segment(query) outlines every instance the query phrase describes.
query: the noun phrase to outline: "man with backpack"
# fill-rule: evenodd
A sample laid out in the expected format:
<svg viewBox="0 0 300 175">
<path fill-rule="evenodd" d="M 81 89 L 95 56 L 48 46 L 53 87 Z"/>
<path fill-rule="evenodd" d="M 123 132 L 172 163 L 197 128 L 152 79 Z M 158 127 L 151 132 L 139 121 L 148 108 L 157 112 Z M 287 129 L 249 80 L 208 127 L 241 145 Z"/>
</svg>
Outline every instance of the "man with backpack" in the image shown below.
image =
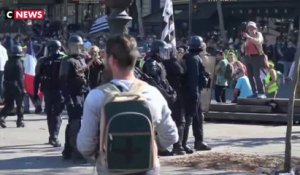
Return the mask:
<svg viewBox="0 0 300 175">
<path fill-rule="evenodd" d="M 189 54 L 184 55 L 183 59 L 185 71 L 184 79 L 183 83 L 184 93 L 185 115 L 185 121 L 186 119 L 184 130 L 182 145 L 186 152 L 187 153 L 192 153 L 193 151 L 187 144 L 189 133 L 189 129 L 191 124 L 192 125 L 194 137 L 195 137 L 194 147 L 196 151 L 208 150 L 212 149 L 206 145 L 203 141 L 203 119 L 204 117 L 202 112 L 200 96 L 201 96 L 201 90 L 206 87 L 208 83 L 207 74 L 201 60 L 202 60 L 199 55 L 203 50 L 204 41 L 203 41 L 202 37 L 198 36 L 193 36 L 190 41 L 189 46 Z"/>
<path fill-rule="evenodd" d="M 80 128 L 81 120 L 83 109 L 84 98 L 87 92 L 88 85 L 87 80 L 85 73 L 88 69 L 82 54 L 84 50 L 83 44 L 83 40 L 79 35 L 74 35 L 69 38 L 68 43 L 69 56 L 65 59 L 62 60 L 60 68 L 59 77 L 61 88 L 68 114 L 68 124 L 66 128 L 65 137 L 65 145 L 63 153 L 63 159 L 71 159 L 69 158 L 77 159 L 81 159 L 82 157 L 78 151 L 76 147 L 76 142 L 77 134 Z"/>
<path fill-rule="evenodd" d="M 230 68 L 227 67 L 230 67 L 228 60 L 225 58 L 224 53 L 223 51 L 219 50 L 217 51 L 216 52 L 216 58 L 218 62 L 216 66 L 216 73 L 215 92 L 215 100 L 220 103 L 222 103 L 220 102 L 226 103 L 226 88 L 228 85 L 228 73 Z"/>
<path fill-rule="evenodd" d="M 84 105 L 82 125 L 77 138 L 77 147 L 84 157 L 96 161 L 97 170 L 98 174 L 105 175 L 109 174 L 138 175 L 159 175 L 159 162 L 157 154 L 157 150 L 161 148 L 165 149 L 178 141 L 178 135 L 176 126 L 171 117 L 171 112 L 165 99 L 157 89 L 140 80 L 136 79 L 134 75 L 134 68 L 139 54 L 136 42 L 133 37 L 126 35 L 119 35 L 109 39 L 107 42 L 105 66 L 113 75 L 113 80 L 91 91 L 87 97 Z"/>
</svg>

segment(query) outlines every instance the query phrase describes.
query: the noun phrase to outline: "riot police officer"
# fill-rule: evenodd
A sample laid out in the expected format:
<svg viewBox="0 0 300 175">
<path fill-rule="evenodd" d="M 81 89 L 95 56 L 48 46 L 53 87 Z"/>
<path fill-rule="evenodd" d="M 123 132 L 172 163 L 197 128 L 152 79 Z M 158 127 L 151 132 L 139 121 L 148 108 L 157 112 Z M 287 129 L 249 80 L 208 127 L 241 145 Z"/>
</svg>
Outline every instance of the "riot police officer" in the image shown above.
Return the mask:
<svg viewBox="0 0 300 175">
<path fill-rule="evenodd" d="M 175 122 L 178 129 L 179 139 L 179 141 L 173 145 L 173 153 L 177 155 L 183 155 L 186 153 L 183 147 L 182 146 L 183 133 L 185 125 L 184 110 L 183 91 L 183 87 L 184 69 L 179 59 L 177 59 L 174 53 L 171 53 L 170 58 L 169 60 L 165 60 L 163 63 L 166 69 L 167 75 L 167 79 L 172 87 L 173 87 L 177 94 L 177 98 L 175 102 L 170 104 L 169 105 L 170 108 L 172 112 L 172 117 Z M 186 152 L 189 153 L 193 153 L 191 152 Z"/>
<path fill-rule="evenodd" d="M 142 69 L 142 71 L 150 77 L 155 81 L 155 86 L 162 94 L 165 98 L 169 105 L 173 104 L 176 101 L 177 95 L 176 91 L 170 85 L 167 79 L 167 75 L 165 67 L 164 68 L 163 62 L 170 59 L 170 53 L 171 49 L 168 44 L 164 41 L 160 40 L 155 40 L 152 44 L 150 54 L 148 59 L 146 59 Z M 159 150 L 159 155 L 162 156 L 169 156 L 174 154 L 168 150 Z"/>
<path fill-rule="evenodd" d="M 169 50 L 167 43 L 163 41 L 159 40 L 155 40 L 152 44 L 151 46 L 150 57 L 146 59 L 142 69 L 144 73 L 145 73 L 153 78 L 156 82 L 160 82 L 166 80 L 166 72 L 164 67 L 162 63 L 163 60 L 165 60 L 169 59 L 169 55 L 168 48 Z"/>
<path fill-rule="evenodd" d="M 49 135 L 49 143 L 55 147 L 60 147 L 61 145 L 58 139 L 58 136 L 62 120 L 61 121 L 61 116 L 64 106 L 62 93 L 60 89 L 59 83 L 59 74 L 60 66 L 63 56 L 60 52 L 61 46 L 61 42 L 57 40 L 53 40 L 48 42 L 47 47 L 48 51 L 48 55 L 45 57 L 40 59 L 36 67 L 36 75 L 34 85 L 34 95 L 37 100 L 38 98 L 38 92 L 41 85 L 41 90 L 44 94 L 45 100 L 45 105 L 47 116 L 47 120 Z"/>
<path fill-rule="evenodd" d="M 201 36 L 192 36 L 189 45 L 189 54 L 184 55 L 183 59 L 185 64 L 185 76 L 183 84 L 184 84 L 184 93 L 185 115 L 186 125 L 184 131 L 183 140 L 182 144 L 186 152 L 192 152 L 191 148 L 189 148 L 187 144 L 189 128 L 192 123 L 193 132 L 195 139 L 194 146 L 195 150 L 211 150 L 203 141 L 203 116 L 201 107 L 200 94 L 201 90 L 205 87 L 205 69 L 202 63 L 200 58 L 199 53 L 203 51 L 204 42 Z"/>
<path fill-rule="evenodd" d="M 80 128 L 81 121 L 81 117 L 83 112 L 83 107 L 84 97 L 87 92 L 88 85 L 87 84 L 87 79 L 85 73 L 88 69 L 88 68 L 83 57 L 81 56 L 84 51 L 83 43 L 83 39 L 78 35 L 74 35 L 69 38 L 68 43 L 68 58 L 63 60 L 61 64 L 60 73 L 60 81 L 62 86 L 62 90 L 66 105 L 69 119 L 66 129 L 65 138 L 65 145 L 63 153 L 63 157 L 66 159 L 75 158 L 82 158 L 76 147 L 76 140 L 77 134 Z"/>
<path fill-rule="evenodd" d="M 17 120 L 16 124 L 19 129 L 19 127 L 23 127 L 25 126 L 23 120 L 23 111 L 22 106 L 23 98 L 25 93 L 24 88 L 24 79 L 23 81 L 24 69 L 23 64 L 21 60 L 21 57 L 23 57 L 23 51 L 21 46 L 19 45 L 14 45 L 11 50 L 11 55 L 5 65 L 4 70 L 4 86 L 5 90 L 4 95 L 5 104 L 3 109 L 1 110 L 0 115 L 0 125 L 2 128 L 6 128 L 5 118 L 10 114 L 14 107 L 14 103 L 16 102 L 16 106 Z"/>
</svg>

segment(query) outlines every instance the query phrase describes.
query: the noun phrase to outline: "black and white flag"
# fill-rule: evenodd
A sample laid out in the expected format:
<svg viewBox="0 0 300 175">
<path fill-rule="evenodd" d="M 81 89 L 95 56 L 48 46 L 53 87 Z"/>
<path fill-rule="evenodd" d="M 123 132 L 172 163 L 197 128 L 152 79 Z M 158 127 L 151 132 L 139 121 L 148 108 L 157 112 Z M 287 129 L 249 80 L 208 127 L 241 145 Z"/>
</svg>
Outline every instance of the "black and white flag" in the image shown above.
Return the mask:
<svg viewBox="0 0 300 175">
<path fill-rule="evenodd" d="M 173 4 L 172 0 L 166 0 L 165 5 L 163 12 L 163 14 L 164 28 L 162 32 L 161 39 L 162 40 L 172 45 L 173 49 L 176 49 L 176 42 L 175 25 L 173 9 Z"/>
<path fill-rule="evenodd" d="M 101 32 L 105 31 L 109 29 L 109 27 L 107 19 L 107 15 L 103 16 L 97 19 L 94 23 L 91 28 L 90 33 L 91 34 L 99 32 Z"/>
</svg>

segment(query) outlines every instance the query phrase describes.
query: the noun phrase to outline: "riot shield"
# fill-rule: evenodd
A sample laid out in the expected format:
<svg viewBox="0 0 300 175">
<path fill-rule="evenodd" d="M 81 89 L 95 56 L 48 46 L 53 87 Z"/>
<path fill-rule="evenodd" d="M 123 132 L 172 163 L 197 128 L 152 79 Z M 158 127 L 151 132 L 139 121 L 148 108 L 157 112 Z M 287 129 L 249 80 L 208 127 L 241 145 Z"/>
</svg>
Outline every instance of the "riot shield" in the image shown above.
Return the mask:
<svg viewBox="0 0 300 175">
<path fill-rule="evenodd" d="M 209 110 L 210 105 L 211 101 L 212 91 L 214 79 L 215 66 L 216 62 L 216 58 L 214 56 L 204 55 L 206 56 L 201 56 L 203 66 L 205 67 L 206 73 L 207 71 L 210 75 L 210 79 L 211 79 L 209 86 L 206 88 L 202 89 L 200 98 L 201 102 L 202 111 L 204 112 L 208 112 Z"/>
</svg>

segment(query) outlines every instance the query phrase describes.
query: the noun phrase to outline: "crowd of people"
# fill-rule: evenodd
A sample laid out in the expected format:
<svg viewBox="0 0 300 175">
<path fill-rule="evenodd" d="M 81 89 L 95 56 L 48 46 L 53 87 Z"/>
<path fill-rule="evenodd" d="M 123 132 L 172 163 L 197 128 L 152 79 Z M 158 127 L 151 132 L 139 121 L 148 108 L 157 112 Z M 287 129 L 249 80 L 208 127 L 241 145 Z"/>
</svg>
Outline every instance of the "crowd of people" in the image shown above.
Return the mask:
<svg viewBox="0 0 300 175">
<path fill-rule="evenodd" d="M 61 123 L 61 114 L 66 108 L 68 116 L 68 122 L 65 132 L 65 141 L 64 150 L 62 154 L 64 159 L 79 159 L 86 158 L 97 162 L 99 172 L 107 172 L 109 161 L 115 159 L 122 160 L 117 156 L 123 154 L 133 160 L 131 153 L 140 154 L 138 150 L 144 148 L 146 138 L 156 137 L 156 144 L 145 148 L 153 158 L 154 165 L 150 168 L 154 175 L 160 170 L 157 161 L 157 155 L 165 156 L 191 154 L 195 151 L 211 150 L 209 146 L 205 144 L 203 137 L 203 115 L 200 98 L 202 89 L 211 87 L 212 74 L 215 74 L 214 88 L 216 102 L 226 102 L 226 88 L 234 87 L 234 96 L 231 102 L 236 102 L 238 98 L 275 98 L 279 88 L 279 73 L 275 69 L 275 65 L 270 61 L 263 47 L 264 40 L 263 35 L 259 32 L 255 22 L 249 22 L 243 35 L 245 43 L 243 60 L 239 53 L 232 47 L 228 49 L 217 48 L 210 39 L 206 44 L 201 36 L 193 36 L 188 40 L 182 39 L 177 49 L 173 48 L 168 44 L 151 36 L 144 42 L 139 43 L 132 37 L 128 35 L 120 35 L 96 42 L 91 41 L 89 37 L 84 38 L 78 35 L 71 35 L 65 46 L 56 38 L 40 40 L 31 36 L 24 38 L 18 34 L 13 40 L 8 36 L 3 37 L 0 46 L 0 73 L 1 87 L 1 94 L 4 106 L 0 113 L 0 127 L 6 128 L 5 120 L 16 103 L 17 127 L 25 127 L 23 107 L 28 106 L 30 98 L 36 107 L 35 113 L 42 113 L 42 103 L 44 99 L 49 133 L 49 144 L 55 147 L 60 147 L 61 143 L 58 139 Z M 203 63 L 212 56 L 216 58 L 215 72 L 207 71 Z M 141 115 L 147 124 L 150 120 L 149 130 L 138 127 L 137 123 L 144 121 L 132 119 Z M 189 131 L 192 124 L 194 139 L 194 148 L 188 145 Z M 140 93 L 146 98 L 135 98 L 126 101 L 129 97 L 134 96 L 140 97 Z M 126 109 L 117 104 L 122 102 L 126 104 Z M 266 74 L 264 80 L 260 77 L 262 71 Z M 287 50 L 292 47 L 292 43 L 288 43 Z M 152 123 L 156 134 L 152 133 Z M 117 118 L 122 115 L 126 120 Z M 148 103 L 139 103 L 144 99 Z M 108 161 L 107 156 L 113 156 Z M 290 60 L 291 55 L 285 58 Z M 149 168 L 142 171 L 148 172 Z M 113 118 L 120 122 L 114 122 Z M 132 118 L 128 118 L 129 113 Z M 135 146 L 137 150 L 132 150 Z"/>
<path fill-rule="evenodd" d="M 211 150 L 203 141 L 203 114 L 201 108 L 200 93 L 207 83 L 207 74 L 201 62 L 200 54 L 204 48 L 205 44 L 202 38 L 194 35 L 189 43 L 189 50 L 180 49 L 177 55 L 166 42 L 159 40 L 154 40 L 149 47 L 149 52 L 144 55 L 140 53 L 134 38 L 125 35 L 110 39 L 106 43 L 106 50 L 93 44 L 88 38 L 84 40 L 80 35 L 71 35 L 65 48 L 59 40 L 50 39 L 43 43 L 32 37 L 23 39 L 18 35 L 12 40 L 6 37 L 2 40 L 1 51 L 1 61 L 3 65 L 3 101 L 4 107 L 0 113 L 0 127 L 6 128 L 5 120 L 16 104 L 17 122 L 17 127 L 25 127 L 23 104 L 25 94 L 29 96 L 36 108 L 36 113 L 42 113 L 42 101 L 45 100 L 45 110 L 49 133 L 49 143 L 55 147 L 61 147 L 58 137 L 61 124 L 61 114 L 65 108 L 69 116 L 63 154 L 65 159 L 86 157 L 90 149 L 95 147 L 95 140 L 91 138 L 89 131 L 98 129 L 93 127 L 91 117 L 92 108 L 102 104 L 104 99 L 100 98 L 101 94 L 96 93 L 99 86 L 111 82 L 121 89 L 128 89 L 131 81 L 123 81 L 126 72 L 132 77 L 131 70 L 135 76 L 156 88 L 150 89 L 149 96 L 156 114 L 153 119 L 159 141 L 158 153 L 162 156 L 190 154 L 197 150 Z M 194 148 L 188 147 L 189 126 L 192 125 L 195 138 Z M 26 79 L 27 74 L 32 76 Z M 94 145 L 90 145 L 91 139 Z M 173 148 L 169 147 L 173 144 Z M 76 143 L 77 133 L 78 138 Z"/>
</svg>

